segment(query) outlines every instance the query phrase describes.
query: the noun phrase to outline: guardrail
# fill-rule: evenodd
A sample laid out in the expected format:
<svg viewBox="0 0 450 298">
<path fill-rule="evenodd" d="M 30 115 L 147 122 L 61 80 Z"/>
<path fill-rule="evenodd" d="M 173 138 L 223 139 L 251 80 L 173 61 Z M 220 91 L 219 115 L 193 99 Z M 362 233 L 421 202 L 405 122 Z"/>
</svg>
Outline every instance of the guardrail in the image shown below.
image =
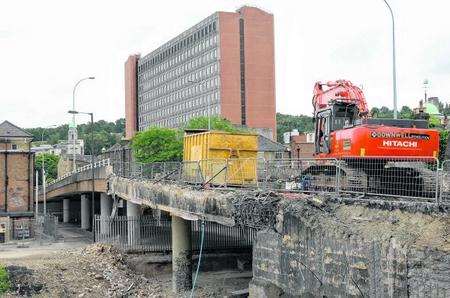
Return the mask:
<svg viewBox="0 0 450 298">
<path fill-rule="evenodd" d="M 115 175 L 132 179 L 142 179 L 157 182 L 169 181 L 173 183 L 193 184 L 203 187 L 246 187 L 280 191 L 313 193 L 321 192 L 338 194 L 343 193 L 351 193 L 396 198 L 442 203 L 450 203 L 450 161 L 444 161 L 441 168 L 438 159 L 431 157 L 360 157 L 339 159 L 331 158 L 277 159 L 273 160 L 257 159 L 216 159 L 181 162 L 163 162 L 146 164 L 134 162 L 111 163 Z"/>
<path fill-rule="evenodd" d="M 94 169 L 95 168 L 98 168 L 111 165 L 110 164 L 110 159 L 105 159 L 98 161 L 93 164 L 89 164 L 82 167 L 77 168 L 75 171 L 69 172 L 46 184 L 49 186 L 65 179 L 75 174 L 87 171 L 92 169 L 92 165 Z"/>
</svg>

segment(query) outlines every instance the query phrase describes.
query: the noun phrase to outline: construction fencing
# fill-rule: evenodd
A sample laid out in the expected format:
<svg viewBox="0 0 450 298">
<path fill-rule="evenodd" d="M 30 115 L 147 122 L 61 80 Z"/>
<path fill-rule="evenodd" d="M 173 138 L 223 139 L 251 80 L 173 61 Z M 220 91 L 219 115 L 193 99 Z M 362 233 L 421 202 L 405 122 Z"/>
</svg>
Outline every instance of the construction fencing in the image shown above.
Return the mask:
<svg viewBox="0 0 450 298">
<path fill-rule="evenodd" d="M 18 240 L 33 238 L 35 237 L 36 228 L 35 227 L 34 220 L 31 218 L 23 218 L 21 219 L 12 219 L 11 222 L 11 233 L 12 231 L 11 239 Z"/>
<path fill-rule="evenodd" d="M 212 187 L 244 187 L 283 191 L 312 193 L 316 192 L 365 194 L 383 197 L 402 198 L 441 203 L 450 202 L 450 161 L 445 161 L 440 165 L 438 159 L 430 157 L 359 157 L 338 159 L 332 158 L 284 159 L 267 160 L 263 159 L 222 159 L 179 162 L 168 162 L 143 164 L 134 162 L 117 165 L 113 164 L 113 168 L 121 171 L 114 171 L 116 175 L 128 178 L 150 180 L 157 182 L 167 181 L 173 183 L 181 183 Z M 122 169 L 127 168 L 126 174 Z"/>
<path fill-rule="evenodd" d="M 53 215 L 48 214 L 46 215 L 38 215 L 35 219 L 35 225 L 36 235 L 40 236 L 42 239 L 42 237 L 55 240 L 57 238 L 58 232 L 58 217 Z"/>
<path fill-rule="evenodd" d="M 167 252 L 171 251 L 171 219 L 155 219 L 152 215 L 134 216 L 101 217 L 97 215 L 94 220 L 95 242 L 112 244 L 127 252 Z M 256 236 L 256 230 L 250 228 L 230 227 L 211 222 L 205 222 L 204 241 L 203 250 L 233 250 L 250 249 Z M 198 221 L 191 221 L 192 250 L 199 250 L 199 242 L 201 235 L 201 223 Z"/>
</svg>

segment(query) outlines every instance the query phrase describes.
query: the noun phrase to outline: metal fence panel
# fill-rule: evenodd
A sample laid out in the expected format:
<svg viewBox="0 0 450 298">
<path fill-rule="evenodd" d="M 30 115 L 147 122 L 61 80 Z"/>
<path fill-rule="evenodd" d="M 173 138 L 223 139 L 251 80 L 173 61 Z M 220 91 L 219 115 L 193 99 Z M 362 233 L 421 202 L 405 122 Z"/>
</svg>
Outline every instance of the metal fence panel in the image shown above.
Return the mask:
<svg viewBox="0 0 450 298">
<path fill-rule="evenodd" d="M 22 219 L 13 219 L 12 222 L 12 235 L 12 239 L 19 240 L 23 239 L 34 238 L 35 236 L 35 231 L 34 220 L 29 218 L 26 218 Z"/>
<path fill-rule="evenodd" d="M 35 218 L 35 226 L 36 234 L 54 239 L 56 239 L 58 235 L 58 217 L 48 214 L 46 215 L 40 215 Z"/>
<path fill-rule="evenodd" d="M 336 159 L 311 159 L 288 159 L 268 160 L 261 165 L 263 169 L 258 170 L 259 175 L 258 179 L 260 187 L 267 189 L 295 191 L 308 192 L 336 192 L 338 188 L 336 172 Z"/>
<path fill-rule="evenodd" d="M 439 183 L 438 174 L 439 163 L 436 158 L 404 157 L 359 157 L 357 158 L 347 158 L 339 160 L 338 167 L 339 183 L 340 191 L 347 192 L 354 192 L 386 196 L 418 198 L 427 198 L 433 200 L 437 200 L 438 196 Z"/>
<path fill-rule="evenodd" d="M 215 159 L 195 161 L 152 163 L 148 164 L 134 163 L 125 163 L 113 166 L 116 175 L 132 179 L 145 179 L 157 182 L 168 181 L 175 183 L 180 183 L 209 185 L 213 187 L 250 187 L 283 191 L 300 192 L 355 193 L 432 201 L 438 201 L 441 196 L 443 201 L 450 199 L 449 162 L 444 162 L 441 175 L 439 169 L 439 163 L 436 158 L 428 157 L 357 157 L 340 159 L 328 158 L 286 159 L 265 160 L 261 159 Z"/>
<path fill-rule="evenodd" d="M 141 252 L 166 252 L 171 251 L 171 221 L 167 219 L 156 219 L 149 215 L 130 217 L 125 216 L 109 217 L 101 217 L 97 215 L 94 222 L 95 241 L 99 242 L 112 244 L 126 251 Z M 252 243 L 256 236 L 256 231 L 252 229 L 244 229 L 237 227 L 229 227 L 206 221 L 205 226 L 204 250 L 231 249 L 244 249 L 251 248 Z M 199 241 L 201 234 L 201 224 L 194 220 L 191 224 L 192 242 L 193 250 L 199 250 Z"/>
</svg>

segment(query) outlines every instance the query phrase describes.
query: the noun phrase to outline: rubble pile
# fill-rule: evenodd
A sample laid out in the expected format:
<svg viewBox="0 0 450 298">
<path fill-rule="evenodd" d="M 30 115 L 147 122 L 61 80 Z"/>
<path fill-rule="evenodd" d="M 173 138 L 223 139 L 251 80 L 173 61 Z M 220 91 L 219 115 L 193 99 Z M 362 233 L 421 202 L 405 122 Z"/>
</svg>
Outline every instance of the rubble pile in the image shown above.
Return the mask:
<svg viewBox="0 0 450 298">
<path fill-rule="evenodd" d="M 254 191 L 243 191 L 238 193 L 232 203 L 234 207 L 233 212 L 233 216 L 237 225 L 254 228 L 259 230 L 261 229 L 273 227 L 276 222 L 276 218 L 278 211 L 278 203 L 280 199 L 279 195 L 272 191 L 265 191 L 258 190 Z"/>
<path fill-rule="evenodd" d="M 105 295 L 109 297 L 122 297 L 126 296 L 137 297 L 159 297 L 162 292 L 161 285 L 153 280 L 151 281 L 145 277 L 130 270 L 125 261 L 125 255 L 113 246 L 105 244 L 95 244 L 89 246 L 82 250 L 76 253 L 80 254 L 86 258 L 91 258 L 95 260 L 90 266 L 90 270 L 89 275 L 96 280 L 103 280 L 107 281 L 109 286 L 106 290 Z M 90 293 L 86 293 L 86 297 L 88 297 Z"/>
</svg>

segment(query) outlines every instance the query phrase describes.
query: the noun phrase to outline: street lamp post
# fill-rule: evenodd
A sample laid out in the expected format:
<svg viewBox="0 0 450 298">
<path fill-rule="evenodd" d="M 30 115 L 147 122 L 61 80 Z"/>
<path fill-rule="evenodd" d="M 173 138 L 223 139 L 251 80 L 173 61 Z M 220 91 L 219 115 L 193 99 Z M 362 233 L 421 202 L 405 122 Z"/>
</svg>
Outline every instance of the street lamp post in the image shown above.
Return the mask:
<svg viewBox="0 0 450 298">
<path fill-rule="evenodd" d="M 92 229 L 94 237 L 95 237 L 94 228 L 95 205 L 94 197 L 95 195 L 95 185 L 94 164 L 94 126 L 93 113 L 76 111 L 75 110 L 71 110 L 67 112 L 74 115 L 77 114 L 81 114 L 88 115 L 90 116 L 91 128 L 91 176 L 92 183 L 91 194 L 92 203 L 91 201 L 92 209 Z"/>
<path fill-rule="evenodd" d="M 43 192 L 43 211 L 44 217 L 47 213 L 46 212 L 46 182 L 45 163 L 45 158 L 43 157 L 41 161 L 42 182 Z M 56 125 L 50 125 L 52 126 L 44 127 L 41 134 L 41 146 L 43 142 L 44 132 L 45 134 L 45 129 L 50 128 L 56 127 Z M 38 210 L 37 207 L 36 210 Z"/>
<path fill-rule="evenodd" d="M 394 15 L 392 10 L 387 0 L 383 0 L 390 12 L 391 17 L 392 21 L 392 46 L 393 66 L 393 86 L 394 106 L 394 119 L 397 119 L 397 97 L 396 76 L 396 56 L 395 35 L 395 26 Z"/>
<path fill-rule="evenodd" d="M 92 77 L 86 77 L 79 80 L 75 85 L 73 89 L 73 94 L 72 111 L 75 111 L 75 97 L 76 89 L 80 83 L 86 80 L 92 80 L 96 78 L 94 77 L 90 76 Z M 77 171 L 76 170 L 76 150 L 75 152 L 76 142 L 74 136 L 72 141 L 73 149 L 73 172 Z M 73 114 L 72 122 L 75 127 L 75 114 Z"/>
</svg>

